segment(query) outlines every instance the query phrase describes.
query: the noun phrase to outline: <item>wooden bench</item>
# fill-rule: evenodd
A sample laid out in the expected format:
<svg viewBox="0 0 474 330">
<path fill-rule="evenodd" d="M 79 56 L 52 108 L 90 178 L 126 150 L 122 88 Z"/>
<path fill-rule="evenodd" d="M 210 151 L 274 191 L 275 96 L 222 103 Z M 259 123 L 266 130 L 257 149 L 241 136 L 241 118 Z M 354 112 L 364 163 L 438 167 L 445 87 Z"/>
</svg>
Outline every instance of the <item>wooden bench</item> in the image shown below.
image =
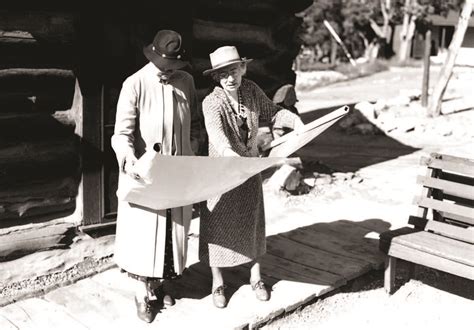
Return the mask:
<svg viewBox="0 0 474 330">
<path fill-rule="evenodd" d="M 386 253 L 384 286 L 388 294 L 393 292 L 397 258 L 410 262 L 412 272 L 417 264 L 425 266 L 470 279 L 474 281 L 474 160 L 440 154 L 431 154 L 429 158 L 422 157 L 421 164 L 427 167 L 425 176 L 418 176 L 417 181 L 422 187 L 422 194 L 414 200 L 418 207 L 418 216 L 410 216 L 408 223 L 414 227 L 406 227 L 382 233 L 379 242 L 380 250 Z"/>
</svg>

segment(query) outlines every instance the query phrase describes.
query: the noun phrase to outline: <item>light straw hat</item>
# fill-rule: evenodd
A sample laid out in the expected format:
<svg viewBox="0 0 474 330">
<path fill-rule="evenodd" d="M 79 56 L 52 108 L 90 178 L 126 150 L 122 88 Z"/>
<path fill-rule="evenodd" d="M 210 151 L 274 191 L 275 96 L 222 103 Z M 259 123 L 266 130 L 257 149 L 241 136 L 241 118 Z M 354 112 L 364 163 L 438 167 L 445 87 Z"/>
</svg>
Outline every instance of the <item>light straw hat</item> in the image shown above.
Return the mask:
<svg viewBox="0 0 474 330">
<path fill-rule="evenodd" d="M 246 63 L 252 61 L 252 59 L 248 59 L 244 57 L 242 59 L 238 52 L 236 47 L 232 46 L 222 46 L 209 55 L 212 68 L 204 71 L 202 75 L 207 75 L 218 70 L 230 65 L 237 63 Z"/>
</svg>

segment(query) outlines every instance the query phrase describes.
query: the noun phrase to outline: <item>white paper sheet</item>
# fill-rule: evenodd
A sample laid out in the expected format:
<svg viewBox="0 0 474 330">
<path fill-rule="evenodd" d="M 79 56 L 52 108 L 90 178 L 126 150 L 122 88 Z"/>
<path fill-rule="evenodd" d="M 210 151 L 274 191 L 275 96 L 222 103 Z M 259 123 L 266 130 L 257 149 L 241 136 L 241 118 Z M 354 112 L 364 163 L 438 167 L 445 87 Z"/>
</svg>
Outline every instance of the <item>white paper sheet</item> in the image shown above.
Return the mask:
<svg viewBox="0 0 474 330">
<path fill-rule="evenodd" d="M 270 167 L 284 160 L 284 158 L 274 158 L 222 157 L 182 156 L 165 156 L 158 154 L 153 151 L 144 155 L 137 163 L 137 171 L 143 178 L 137 181 L 125 175 L 121 177 L 118 193 L 118 197 L 129 202 L 157 210 L 193 204 L 222 194 L 241 184 L 251 177 Z"/>
<path fill-rule="evenodd" d="M 269 156 L 265 158 L 235 157 L 170 156 L 165 156 L 150 150 L 141 157 L 136 164 L 136 171 L 142 177 L 139 181 L 125 175 L 121 177 L 117 194 L 120 199 L 152 209 L 158 210 L 194 204 L 222 194 L 238 186 L 251 177 L 278 163 L 284 162 L 285 158 L 293 153 L 322 133 L 344 115 L 348 113 L 348 107 L 343 107 L 306 125 L 300 131 L 290 133 L 286 136 L 274 141 Z"/>
</svg>

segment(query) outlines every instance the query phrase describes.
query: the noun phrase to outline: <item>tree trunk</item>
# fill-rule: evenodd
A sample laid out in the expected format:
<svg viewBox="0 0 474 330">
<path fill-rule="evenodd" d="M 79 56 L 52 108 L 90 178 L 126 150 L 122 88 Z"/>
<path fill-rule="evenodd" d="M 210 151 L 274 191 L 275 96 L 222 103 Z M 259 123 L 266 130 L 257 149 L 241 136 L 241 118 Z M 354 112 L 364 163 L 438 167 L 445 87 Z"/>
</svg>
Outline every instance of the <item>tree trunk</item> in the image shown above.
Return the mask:
<svg viewBox="0 0 474 330">
<path fill-rule="evenodd" d="M 474 0 L 466 0 L 463 6 L 461 14 L 459 18 L 458 24 L 454 33 L 453 38 L 450 44 L 447 57 L 439 75 L 439 79 L 434 88 L 432 96 L 430 100 L 429 109 L 428 113 L 432 116 L 438 116 L 441 112 L 441 108 L 442 98 L 452 73 L 456 57 L 463 41 L 465 33 L 467 29 L 469 20 L 472 12 Z"/>
<path fill-rule="evenodd" d="M 399 61 L 402 63 L 406 61 L 409 57 L 411 48 L 411 42 L 414 34 L 415 28 L 415 24 L 416 16 L 409 14 L 408 9 L 416 0 L 405 0 L 405 11 L 403 20 L 403 24 L 401 32 L 400 44 L 399 53 Z"/>
</svg>

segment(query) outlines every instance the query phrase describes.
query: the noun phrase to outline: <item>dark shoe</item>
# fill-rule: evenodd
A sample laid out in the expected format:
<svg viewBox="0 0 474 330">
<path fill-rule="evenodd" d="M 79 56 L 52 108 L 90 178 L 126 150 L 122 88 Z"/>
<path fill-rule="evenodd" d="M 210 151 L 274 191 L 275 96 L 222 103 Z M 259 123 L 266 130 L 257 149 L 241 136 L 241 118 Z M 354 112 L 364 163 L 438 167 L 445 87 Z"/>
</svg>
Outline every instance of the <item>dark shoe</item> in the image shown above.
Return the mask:
<svg viewBox="0 0 474 330">
<path fill-rule="evenodd" d="M 252 290 L 254 291 L 258 300 L 264 301 L 268 301 L 269 299 L 269 294 L 267 290 L 263 281 L 261 280 L 260 280 L 255 283 L 251 283 Z"/>
<path fill-rule="evenodd" d="M 144 298 L 146 299 L 142 302 L 139 302 L 137 298 L 135 296 L 135 302 L 137 310 L 137 316 L 142 320 L 148 323 L 152 322 L 154 318 L 154 314 L 152 306 L 148 298 Z"/>
<path fill-rule="evenodd" d="M 225 295 L 225 290 L 226 286 L 225 285 L 221 285 L 214 290 L 213 295 L 213 301 L 214 305 L 218 308 L 225 308 L 227 304 L 227 301 Z"/>
<path fill-rule="evenodd" d="M 163 305 L 166 306 L 173 306 L 175 303 L 175 301 L 173 297 L 168 294 L 165 293 L 163 287 L 163 285 L 160 285 L 156 290 L 155 288 L 154 293 L 157 298 L 158 301 L 162 301 Z"/>
</svg>

